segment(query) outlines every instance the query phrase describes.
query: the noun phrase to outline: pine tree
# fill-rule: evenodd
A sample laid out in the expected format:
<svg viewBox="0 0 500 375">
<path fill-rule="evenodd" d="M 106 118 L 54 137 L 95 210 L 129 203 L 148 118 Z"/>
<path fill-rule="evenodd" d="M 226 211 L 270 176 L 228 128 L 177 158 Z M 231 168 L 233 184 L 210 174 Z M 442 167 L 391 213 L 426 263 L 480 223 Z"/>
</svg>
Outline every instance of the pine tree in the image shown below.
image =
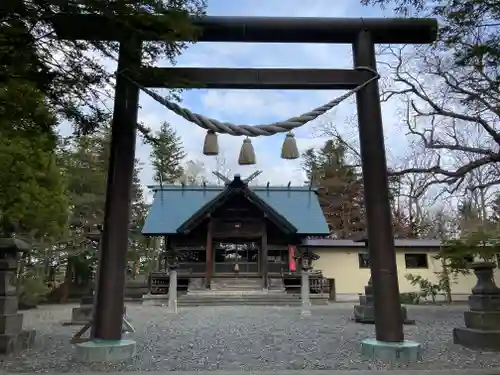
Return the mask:
<svg viewBox="0 0 500 375">
<path fill-rule="evenodd" d="M 471 199 L 464 199 L 459 203 L 458 210 L 459 228 L 461 236 L 466 236 L 476 231 L 482 227 L 485 223 L 481 219 L 480 210 Z"/>
<path fill-rule="evenodd" d="M 111 128 L 107 123 L 98 131 L 90 135 L 74 138 L 62 148 L 59 162 L 64 171 L 66 177 L 68 194 L 71 202 L 70 213 L 70 225 L 68 237 L 62 240 L 61 247 L 67 258 L 66 282 L 70 283 L 75 279 L 77 283 L 84 284 L 88 282 L 96 265 L 97 257 L 98 243 L 88 241 L 89 231 L 95 231 L 98 225 L 103 225 L 104 219 L 108 169 L 111 140 Z M 131 213 L 131 236 L 130 257 L 133 262 L 139 258 L 140 246 L 136 235 L 132 233 L 140 221 L 146 208 L 143 196 L 143 190 L 139 180 L 138 162 L 136 160 L 131 195 L 132 202 Z"/>
<path fill-rule="evenodd" d="M 137 272 L 141 256 L 146 252 L 146 242 L 144 237 L 141 233 L 148 207 L 144 199 L 144 192 L 139 178 L 140 166 L 139 160 L 135 158 L 135 162 L 132 181 L 131 196 L 131 208 L 129 228 L 129 239 L 128 258 L 131 266 L 127 268 L 128 274 L 134 278 L 137 276 Z M 111 127 L 107 124 L 101 131 L 95 134 L 100 149 L 99 154 L 99 158 L 102 162 L 106 171 L 109 161 L 111 141 Z"/>
<path fill-rule="evenodd" d="M 340 238 L 351 238 L 358 232 L 364 230 L 364 211 L 362 181 L 356 168 L 347 164 L 345 146 L 329 139 L 319 151 L 310 148 L 303 153 L 303 167 L 308 177 L 318 189 L 319 201 L 333 237 Z"/>
<path fill-rule="evenodd" d="M 498 26 L 500 19 L 500 3 L 496 1 L 462 0 L 361 0 L 362 5 L 394 6 L 397 13 L 410 14 L 423 13 L 427 16 L 436 16 L 440 21 L 440 33 L 439 37 L 447 48 L 448 52 L 452 54 L 458 66 L 481 66 L 487 70 L 492 69 L 494 72 L 500 59 L 500 33 L 498 33 Z"/>
<path fill-rule="evenodd" d="M 152 149 L 150 156 L 152 160 L 151 161 L 154 171 L 154 179 L 156 182 L 169 183 L 177 183 L 184 173 L 184 169 L 182 165 L 183 160 L 186 156 L 182 144 L 181 140 L 169 123 L 163 122 L 160 129 L 156 135 L 155 142 L 150 142 Z"/>
<path fill-rule="evenodd" d="M 87 133 L 98 129 L 109 118 L 110 112 L 100 104 L 106 99 L 108 92 L 102 89 L 107 86 L 114 74 L 97 62 L 96 55 L 117 58 L 116 43 L 96 43 L 92 41 L 71 41 L 54 38 L 52 19 L 52 15 L 58 13 L 112 15 L 121 16 L 125 20 L 128 16 L 140 14 L 144 17 L 161 14 L 165 16 L 165 29 L 159 32 L 157 42 L 144 43 L 143 60 L 152 62 L 162 58 L 174 63 L 176 58 L 195 38 L 197 31 L 188 17 L 202 15 L 206 7 L 206 0 L 178 0 L 174 1 L 154 0 L 121 1 L 109 0 L 82 0 L 80 1 L 53 1 L 49 4 L 45 1 L 2 1 L 2 22 L 0 26 L 0 82 L 6 81 L 6 77 L 24 77 L 32 83 L 44 94 L 48 107 L 55 113 L 72 123 L 79 132 Z M 54 51 L 58 51 L 57 59 L 53 58 Z M 133 23 L 128 22 L 127 27 L 134 28 Z"/>
<path fill-rule="evenodd" d="M 306 179 L 305 183 L 309 185 L 312 184 L 316 173 L 319 169 L 319 163 L 320 163 L 318 154 L 314 148 L 310 148 L 305 151 L 302 155 L 302 165 L 303 169 L 306 174 L 307 181 Z"/>
<path fill-rule="evenodd" d="M 30 83 L 19 79 L 3 82 L 0 86 L 0 222 L 0 236 L 9 235 L 12 231 L 25 234 L 30 233 L 37 237 L 56 236 L 63 232 L 67 221 L 68 209 L 63 176 L 56 163 L 56 151 L 58 140 L 55 130 L 57 124 L 55 115 L 47 108 L 43 94 Z"/>
<path fill-rule="evenodd" d="M 107 174 L 110 153 L 111 141 L 111 128 L 110 124 L 106 124 L 100 131 L 95 134 L 93 138 L 96 140 L 97 151 L 99 163 Z M 132 220 L 134 217 L 134 210 L 135 205 L 142 205 L 144 201 L 143 190 L 142 186 L 140 182 L 139 173 L 141 169 L 139 160 L 135 159 L 134 169 L 133 173 L 131 197 L 132 201 Z"/>
<path fill-rule="evenodd" d="M 493 201 L 490 206 L 491 214 L 489 220 L 495 223 L 500 224 L 500 193 L 496 193 L 494 197 Z"/>
</svg>

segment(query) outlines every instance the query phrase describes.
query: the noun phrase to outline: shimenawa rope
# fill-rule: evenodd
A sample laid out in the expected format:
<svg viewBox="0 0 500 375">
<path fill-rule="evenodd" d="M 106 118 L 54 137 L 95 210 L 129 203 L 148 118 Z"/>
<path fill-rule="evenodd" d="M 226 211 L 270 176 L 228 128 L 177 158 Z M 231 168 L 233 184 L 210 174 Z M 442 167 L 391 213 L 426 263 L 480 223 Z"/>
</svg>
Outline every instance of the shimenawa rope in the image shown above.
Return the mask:
<svg viewBox="0 0 500 375">
<path fill-rule="evenodd" d="M 364 70 L 373 73 L 373 77 L 353 89 L 323 105 L 299 116 L 295 117 L 279 122 L 261 125 L 237 125 L 230 123 L 218 121 L 193 112 L 163 97 L 151 90 L 143 86 L 125 74 L 128 69 L 116 72 L 116 76 L 120 74 L 125 78 L 137 86 L 153 99 L 178 115 L 204 129 L 213 131 L 217 133 L 227 134 L 235 136 L 245 136 L 249 137 L 270 136 L 279 133 L 289 132 L 294 129 L 302 126 L 324 114 L 338 105 L 348 98 L 381 77 L 377 71 L 369 67 L 360 66 L 355 68 L 355 70 Z"/>
</svg>

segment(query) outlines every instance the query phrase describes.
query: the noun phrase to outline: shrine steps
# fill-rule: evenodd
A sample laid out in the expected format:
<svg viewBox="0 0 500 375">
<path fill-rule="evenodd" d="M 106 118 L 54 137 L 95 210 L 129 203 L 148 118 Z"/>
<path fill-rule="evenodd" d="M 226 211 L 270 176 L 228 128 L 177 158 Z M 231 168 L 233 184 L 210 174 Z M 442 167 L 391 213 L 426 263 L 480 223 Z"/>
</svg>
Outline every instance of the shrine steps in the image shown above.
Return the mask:
<svg viewBox="0 0 500 375">
<path fill-rule="evenodd" d="M 232 278 L 215 278 L 211 280 L 210 290 L 217 291 L 262 291 L 263 286 L 262 279 L 258 278 L 241 278 L 236 277 Z"/>
<path fill-rule="evenodd" d="M 202 307 L 231 306 L 301 306 L 300 288 L 297 293 L 286 293 L 282 279 L 270 279 L 268 289 L 264 291 L 261 278 L 223 277 L 212 279 L 210 289 L 206 288 L 204 279 L 198 278 L 194 278 L 190 280 L 187 292 L 179 292 L 177 303 L 179 307 L 194 307 L 198 306 Z M 324 305 L 328 303 L 327 296 L 311 294 L 310 298 L 312 305 Z M 156 305 L 164 305 L 168 304 L 168 295 L 147 296 Z"/>
<path fill-rule="evenodd" d="M 185 293 L 179 293 L 177 303 L 179 307 L 194 307 L 198 306 L 203 307 L 230 306 L 301 306 L 301 301 L 300 294 L 294 293 L 288 293 L 277 291 L 224 291 L 201 290 Z M 168 304 L 168 295 L 165 294 L 161 295 L 152 295 L 144 296 L 142 302 L 152 305 L 161 306 Z M 310 300 L 312 305 L 324 305 L 328 304 L 328 295 L 310 294 Z"/>
<path fill-rule="evenodd" d="M 209 306 L 213 307 L 220 306 L 301 306 L 301 299 L 299 294 L 290 294 L 279 292 L 274 292 L 270 291 L 264 292 L 220 292 L 208 291 L 204 293 L 203 292 L 189 293 L 178 297 L 178 306 L 182 307 Z M 323 305 L 327 304 L 327 298 L 322 296 L 315 296 L 311 295 L 311 303 L 314 305 Z"/>
<path fill-rule="evenodd" d="M 258 278 L 230 277 L 224 278 L 216 278 L 212 279 L 210 289 L 199 288 L 199 283 L 193 281 L 192 286 L 194 288 L 189 288 L 187 294 L 179 296 L 178 303 L 179 306 L 282 306 L 301 306 L 301 301 L 300 294 L 292 293 L 294 294 L 286 293 L 282 279 L 271 279 L 267 290 L 263 290 L 262 279 Z M 315 301 L 321 301 L 317 297 Z"/>
<path fill-rule="evenodd" d="M 236 278 L 214 278 L 211 282 L 210 290 L 215 291 L 263 291 L 262 279 L 258 278 Z M 193 278 L 189 280 L 188 292 L 202 291 L 206 291 L 205 280 L 201 278 Z M 271 278 L 269 280 L 268 291 L 285 291 L 283 280 L 280 278 Z"/>
</svg>

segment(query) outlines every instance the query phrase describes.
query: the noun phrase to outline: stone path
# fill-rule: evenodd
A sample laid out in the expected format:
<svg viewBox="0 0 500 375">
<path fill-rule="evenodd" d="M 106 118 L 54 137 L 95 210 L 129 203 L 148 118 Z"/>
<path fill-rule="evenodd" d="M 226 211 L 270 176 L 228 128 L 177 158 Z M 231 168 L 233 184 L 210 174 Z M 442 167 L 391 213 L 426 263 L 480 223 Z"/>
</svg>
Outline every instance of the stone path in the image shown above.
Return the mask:
<svg viewBox="0 0 500 375">
<path fill-rule="evenodd" d="M 0 369 L 12 373 L 44 372 L 51 373 L 134 371 L 224 371 L 286 371 L 287 375 L 298 370 L 351 370 L 397 369 L 397 367 L 364 359 L 359 356 L 359 341 L 374 336 L 373 326 L 356 324 L 350 320 L 352 309 L 352 304 L 341 304 L 324 307 L 313 307 L 311 317 L 301 317 L 300 308 L 243 307 L 195 308 L 181 309 L 179 315 L 170 315 L 161 307 L 131 305 L 127 306 L 128 316 L 136 332 L 130 336 L 138 342 L 138 356 L 129 362 L 114 364 L 85 364 L 72 361 L 73 350 L 68 340 L 79 327 L 62 327 L 61 322 L 69 319 L 72 306 L 43 307 L 39 309 L 25 312 L 25 327 L 36 328 L 38 341 L 35 349 L 24 353 L 19 357 L 0 357 Z M 499 353 L 476 352 L 452 344 L 451 329 L 463 325 L 462 313 L 465 306 L 447 307 L 409 307 L 409 316 L 417 321 L 417 325 L 405 327 L 406 338 L 422 342 L 424 350 L 424 361 L 406 366 L 405 370 L 488 369 L 483 374 L 500 374 L 492 368 L 500 368 L 500 357 Z M 403 374 L 414 374 L 407 371 Z"/>
<path fill-rule="evenodd" d="M 405 369 L 405 370 L 311 370 L 288 370 L 266 371 L 226 371 L 222 370 L 218 371 L 186 371 L 164 372 L 143 371 L 129 372 L 108 372 L 105 374 L 118 375 L 164 375 L 168 374 L 183 375 L 256 375 L 343 375 L 388 375 L 388 371 L 390 371 L 390 375 L 499 375 L 500 371 L 492 372 L 492 369 L 469 370 L 415 370 Z M 66 375 L 94 375 L 103 374 L 100 372 L 82 372 L 78 373 L 69 373 Z"/>
</svg>

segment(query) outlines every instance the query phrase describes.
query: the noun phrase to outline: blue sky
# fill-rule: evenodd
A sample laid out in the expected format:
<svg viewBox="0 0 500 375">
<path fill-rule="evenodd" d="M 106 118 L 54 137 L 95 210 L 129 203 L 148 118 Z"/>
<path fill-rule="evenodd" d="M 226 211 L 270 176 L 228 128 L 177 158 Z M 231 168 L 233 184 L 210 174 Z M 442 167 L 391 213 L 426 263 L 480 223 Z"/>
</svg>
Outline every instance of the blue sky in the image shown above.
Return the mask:
<svg viewBox="0 0 500 375">
<path fill-rule="evenodd" d="M 184 93 L 182 105 L 195 112 L 224 121 L 240 124 L 263 124 L 277 121 L 301 114 L 326 102 L 343 93 L 339 91 L 220 90 L 189 90 Z M 284 44 L 222 43 L 200 43 L 190 47 L 178 59 L 178 66 L 243 67 L 352 68 L 352 58 L 349 46 Z M 361 7 L 358 0 L 209 0 L 208 15 L 268 16 L 333 17 L 379 17 L 392 16 L 391 12 L 369 7 Z M 226 164 L 225 168 L 229 174 L 240 173 L 243 177 L 258 169 L 264 171 L 257 182 L 281 185 L 290 181 L 295 184 L 301 184 L 304 178 L 299 161 L 286 161 L 279 158 L 284 134 L 253 139 L 258 161 L 256 166 L 238 166 L 237 159 L 243 137 L 219 136 L 219 142 Z M 205 131 L 173 114 L 141 92 L 139 119 L 155 130 L 163 120 L 171 123 L 183 140 L 189 159 L 201 161 L 209 172 L 216 169 L 216 163 L 213 157 L 205 157 L 201 152 Z M 321 145 L 326 139 L 319 137 L 318 129 L 328 124 L 333 124 L 349 139 L 357 141 L 355 122 L 346 123 L 355 113 L 354 101 L 350 100 L 316 121 L 299 129 L 295 132 L 301 152 L 308 147 Z M 404 152 L 405 144 L 404 134 L 398 126 L 394 104 L 383 106 L 386 143 L 390 161 Z M 137 146 L 137 155 L 143 164 L 141 179 L 144 186 L 152 183 L 152 172 L 149 161 L 149 148 L 140 142 Z M 158 66 L 166 66 L 167 62 L 158 62 Z"/>
</svg>

